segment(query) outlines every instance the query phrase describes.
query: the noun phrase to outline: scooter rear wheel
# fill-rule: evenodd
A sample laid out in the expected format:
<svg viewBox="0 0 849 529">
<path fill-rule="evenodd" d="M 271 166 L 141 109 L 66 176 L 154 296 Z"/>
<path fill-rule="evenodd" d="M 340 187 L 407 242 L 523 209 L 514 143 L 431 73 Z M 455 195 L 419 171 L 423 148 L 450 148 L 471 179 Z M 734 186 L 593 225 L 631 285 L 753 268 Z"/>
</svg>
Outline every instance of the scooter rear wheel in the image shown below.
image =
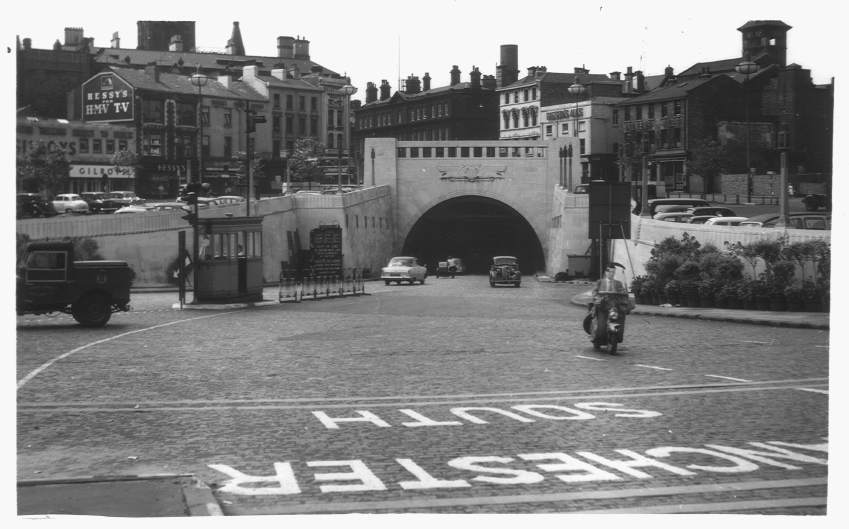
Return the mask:
<svg viewBox="0 0 849 529">
<path fill-rule="evenodd" d="M 617 354 L 618 342 L 619 344 L 618 337 L 618 332 L 613 332 L 609 333 L 608 340 L 608 350 L 610 354 Z"/>
</svg>

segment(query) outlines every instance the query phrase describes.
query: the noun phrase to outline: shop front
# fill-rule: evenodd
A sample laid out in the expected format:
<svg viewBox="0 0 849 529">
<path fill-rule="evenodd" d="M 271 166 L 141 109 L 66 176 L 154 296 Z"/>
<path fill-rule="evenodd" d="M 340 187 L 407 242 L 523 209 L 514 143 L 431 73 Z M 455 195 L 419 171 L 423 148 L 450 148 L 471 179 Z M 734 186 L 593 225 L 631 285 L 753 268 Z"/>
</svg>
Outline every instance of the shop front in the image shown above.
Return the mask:
<svg viewBox="0 0 849 529">
<path fill-rule="evenodd" d="M 141 163 L 141 173 L 136 182 L 136 191 L 137 195 L 146 199 L 161 200 L 174 199 L 178 194 L 180 184 L 186 181 L 187 176 L 186 162 L 159 162 L 144 160 Z"/>
<path fill-rule="evenodd" d="M 71 188 L 71 192 L 75 193 L 124 190 L 129 191 L 135 191 L 135 179 L 136 175 L 135 168 L 101 164 L 89 164 L 71 163 L 69 172 Z"/>
</svg>

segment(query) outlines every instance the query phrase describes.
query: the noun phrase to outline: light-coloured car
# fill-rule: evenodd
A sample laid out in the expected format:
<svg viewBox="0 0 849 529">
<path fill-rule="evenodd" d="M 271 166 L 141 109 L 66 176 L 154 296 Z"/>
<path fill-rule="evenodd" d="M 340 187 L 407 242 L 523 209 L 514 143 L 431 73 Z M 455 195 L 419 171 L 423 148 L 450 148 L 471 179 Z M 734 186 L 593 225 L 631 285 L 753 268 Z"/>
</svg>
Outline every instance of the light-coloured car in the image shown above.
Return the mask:
<svg viewBox="0 0 849 529">
<path fill-rule="evenodd" d="M 831 214 L 825 213 L 790 213 L 787 227 L 795 229 L 808 229 L 831 230 Z M 771 214 L 763 214 L 748 218 L 739 225 L 743 226 L 770 228 L 775 228 L 779 220 L 779 216 L 776 212 Z"/>
<path fill-rule="evenodd" d="M 223 196 L 215 197 L 211 203 L 211 205 L 227 205 L 243 203 L 247 200 L 241 196 L 233 196 L 227 195 Z"/>
<path fill-rule="evenodd" d="M 393 281 L 399 284 L 403 281 L 412 285 L 417 281 L 424 285 L 427 275 L 427 270 L 425 266 L 421 265 L 415 257 L 405 256 L 397 256 L 391 258 L 386 266 L 381 269 L 381 278 L 387 286 Z"/>
<path fill-rule="evenodd" d="M 190 211 L 191 207 L 185 203 L 177 202 L 151 202 L 144 205 L 149 211 L 178 211 L 183 212 Z"/>
<path fill-rule="evenodd" d="M 89 213 L 89 204 L 78 194 L 67 193 L 69 194 L 61 194 L 57 195 L 52 202 L 54 209 L 59 213 L 75 213 L 80 214 Z"/>
<path fill-rule="evenodd" d="M 658 220 L 669 222 L 676 222 L 687 223 L 693 215 L 689 213 L 685 212 L 669 212 L 667 213 L 658 213 L 654 215 L 653 219 Z"/>
<path fill-rule="evenodd" d="M 746 221 L 748 217 L 714 217 L 709 219 L 704 223 L 705 225 L 724 226 L 739 226 L 741 222 Z"/>
<path fill-rule="evenodd" d="M 132 204 L 120 208 L 113 213 L 116 214 L 122 214 L 143 213 L 147 212 L 151 210 L 149 206 L 145 204 Z"/>
<path fill-rule="evenodd" d="M 129 205 L 143 203 L 144 199 L 138 197 L 134 191 L 120 190 L 107 193 L 107 197 L 117 201 L 117 203 L 125 205 Z"/>
</svg>

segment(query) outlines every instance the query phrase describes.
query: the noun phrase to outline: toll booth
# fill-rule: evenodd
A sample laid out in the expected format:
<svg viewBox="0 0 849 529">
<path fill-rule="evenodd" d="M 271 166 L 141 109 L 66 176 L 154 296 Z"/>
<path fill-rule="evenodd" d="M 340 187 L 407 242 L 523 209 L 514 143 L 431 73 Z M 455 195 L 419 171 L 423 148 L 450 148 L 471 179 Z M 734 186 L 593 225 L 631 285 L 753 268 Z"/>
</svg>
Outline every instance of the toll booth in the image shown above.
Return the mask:
<svg viewBox="0 0 849 529">
<path fill-rule="evenodd" d="M 199 229 L 198 275 L 195 299 L 203 303 L 218 303 L 256 301 L 262 301 L 263 283 L 262 232 L 262 217 L 231 217 L 203 218 L 198 221 Z"/>
</svg>

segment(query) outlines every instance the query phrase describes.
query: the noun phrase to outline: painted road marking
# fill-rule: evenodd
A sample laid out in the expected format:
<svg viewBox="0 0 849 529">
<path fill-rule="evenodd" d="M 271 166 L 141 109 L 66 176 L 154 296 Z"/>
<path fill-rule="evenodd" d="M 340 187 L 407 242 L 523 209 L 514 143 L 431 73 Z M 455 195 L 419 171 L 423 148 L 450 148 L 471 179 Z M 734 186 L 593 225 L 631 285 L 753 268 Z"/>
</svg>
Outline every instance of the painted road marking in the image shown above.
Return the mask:
<svg viewBox="0 0 849 529">
<path fill-rule="evenodd" d="M 606 359 L 591 357 L 579 355 L 574 355 L 578 358 L 593 360 L 598 361 L 606 361 Z"/>
<path fill-rule="evenodd" d="M 636 366 L 665 371 L 672 371 L 672 369 L 671 368 L 667 368 L 656 366 L 640 364 L 633 364 Z"/>
<path fill-rule="evenodd" d="M 827 390 L 822 390 L 811 388 L 795 388 L 801 391 L 804 391 L 817 393 L 829 395 L 829 391 Z"/>
<path fill-rule="evenodd" d="M 99 340 L 78 347 L 60 355 L 46 362 L 32 371 L 20 380 L 17 384 L 17 389 L 19 390 L 36 376 L 57 362 L 87 348 L 138 333 L 165 327 L 177 324 L 220 316 L 235 313 L 235 311 L 225 312 L 195 317 L 156 325 L 123 333 Z"/>
<path fill-rule="evenodd" d="M 737 378 L 724 376 L 706 374 L 706 375 L 703 376 L 709 377 L 723 379 L 740 382 L 751 382 L 751 380 Z"/>
<path fill-rule="evenodd" d="M 504 495 L 471 497 L 415 499 L 347 502 L 334 502 L 252 507 L 243 511 L 234 510 L 234 514 L 304 514 L 355 511 L 399 510 L 448 507 L 506 505 L 514 504 L 570 502 L 586 500 L 601 500 L 694 494 L 736 492 L 800 487 L 827 486 L 827 477 L 797 479 L 722 483 L 661 487 L 606 490 L 591 490 L 576 492 L 517 495 Z"/>
<path fill-rule="evenodd" d="M 758 510 L 814 506 L 827 506 L 827 497 L 812 497 L 810 498 L 789 498 L 774 500 L 764 500 L 708 503 L 664 505 L 603 510 L 569 511 L 569 514 L 659 514 L 692 513 L 714 513 L 722 511 L 735 511 Z"/>
<path fill-rule="evenodd" d="M 802 384 L 809 385 L 813 382 L 827 385 L 828 378 L 753 382 L 748 384 L 722 384 L 675 386 L 650 386 L 635 388 L 613 388 L 525 393 L 471 394 L 436 396 L 403 396 L 338 398 L 246 399 L 113 402 L 48 402 L 31 404 L 18 402 L 18 412 L 41 413 L 74 412 L 124 412 L 239 409 L 298 410 L 313 410 L 318 407 L 325 409 L 346 409 L 354 407 L 385 408 L 398 408 L 414 406 L 438 406 L 448 404 L 510 403 L 521 402 L 542 402 L 554 400 L 617 399 L 632 397 L 653 397 L 660 396 L 797 389 Z M 548 395 L 534 398 L 527 395 Z"/>
</svg>

